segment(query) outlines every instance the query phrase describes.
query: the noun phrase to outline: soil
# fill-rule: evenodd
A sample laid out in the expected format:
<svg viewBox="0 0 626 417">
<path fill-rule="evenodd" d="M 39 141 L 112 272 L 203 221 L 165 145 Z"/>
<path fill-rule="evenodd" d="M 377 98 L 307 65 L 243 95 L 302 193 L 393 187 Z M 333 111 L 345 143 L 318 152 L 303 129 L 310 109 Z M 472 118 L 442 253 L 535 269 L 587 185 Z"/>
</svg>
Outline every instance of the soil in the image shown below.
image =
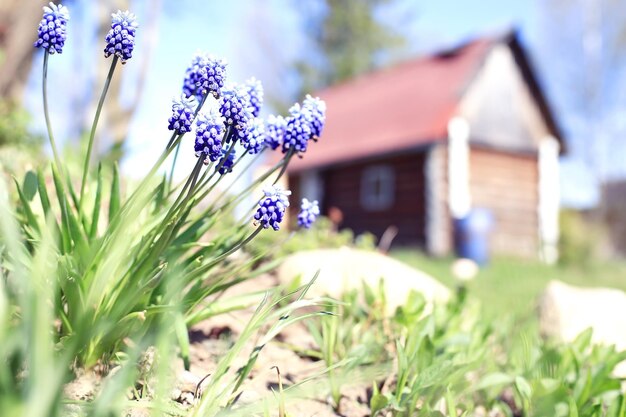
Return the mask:
<svg viewBox="0 0 626 417">
<path fill-rule="evenodd" d="M 242 387 L 242 394 L 236 402 L 241 405 L 252 404 L 267 396 L 273 396 L 278 390 L 279 382 L 276 367 L 280 372 L 284 389 L 317 375 L 324 370 L 325 366 L 323 362 L 305 355 L 298 355 L 294 351 L 305 351 L 317 348 L 304 323 L 300 322 L 286 328 L 275 340 L 264 346 L 248 379 Z M 221 356 L 227 352 L 252 316 L 256 306 L 250 308 L 219 316 L 200 323 L 190 330 L 191 345 L 190 349 L 191 363 L 189 374 L 199 380 L 212 372 Z M 308 395 L 287 402 L 286 411 L 288 415 L 302 417 L 316 416 L 331 416 L 361 417 L 370 415 L 367 405 L 367 391 L 369 384 L 342 387 L 343 397 L 338 411 L 333 409 L 326 389 L 310 388 Z M 265 275 L 239 285 L 223 296 L 243 294 L 279 285 L 272 275 Z M 248 354 L 254 347 L 254 338 L 244 350 L 240 363 L 234 364 L 237 367 L 244 364 Z M 182 361 L 179 361 L 179 375 L 186 373 L 182 369 Z"/>
<path fill-rule="evenodd" d="M 279 389 L 279 381 L 276 367 L 280 372 L 284 389 L 319 374 L 326 368 L 322 361 L 293 352 L 315 349 L 315 344 L 304 323 L 300 322 L 287 328 L 262 349 L 250 375 L 243 385 L 234 407 L 250 406 L 262 413 L 263 398 L 274 398 Z M 191 407 L 208 381 L 219 360 L 232 346 L 253 314 L 256 306 L 218 316 L 197 324 L 190 329 L 190 369 L 185 371 L 182 359 L 176 358 L 172 368 L 176 381 L 171 393 L 172 399 L 184 407 Z M 332 407 L 325 380 L 321 378 L 307 386 L 294 398 L 286 396 L 286 410 L 288 417 L 331 416 L 360 417 L 369 416 L 368 399 L 368 389 L 372 383 L 343 384 L 339 411 Z M 66 398 L 73 400 L 88 401 L 95 398 L 104 378 L 95 372 L 79 374 L 65 389 Z M 224 296 L 244 294 L 276 286 L 277 280 L 269 274 L 241 284 L 230 290 Z M 237 369 L 245 363 L 248 355 L 254 347 L 254 337 L 243 351 L 232 369 Z M 147 415 L 145 410 L 138 408 L 128 411 L 127 416 L 135 417 Z M 278 415 L 278 409 L 270 411 L 271 415 Z"/>
</svg>

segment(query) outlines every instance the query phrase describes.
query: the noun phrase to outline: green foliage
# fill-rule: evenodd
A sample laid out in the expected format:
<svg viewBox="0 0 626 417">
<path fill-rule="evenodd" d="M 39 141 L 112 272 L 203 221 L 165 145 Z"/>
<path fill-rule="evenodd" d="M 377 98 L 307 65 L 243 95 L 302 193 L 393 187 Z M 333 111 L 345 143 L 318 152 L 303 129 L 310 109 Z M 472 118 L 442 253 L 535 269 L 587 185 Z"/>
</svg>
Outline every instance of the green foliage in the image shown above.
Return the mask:
<svg viewBox="0 0 626 417">
<path fill-rule="evenodd" d="M 300 251 L 324 248 L 339 248 L 345 246 L 349 246 L 369 250 L 375 250 L 375 236 L 369 233 L 365 233 L 355 237 L 353 232 L 348 229 L 336 231 L 331 221 L 325 217 L 319 217 L 309 230 L 302 230 L 297 233 L 294 233 L 287 230 L 282 230 L 276 233 L 261 235 L 250 244 L 249 250 L 254 254 L 267 253 L 267 247 L 275 247 L 275 249 L 269 253 L 272 257 L 277 258 Z"/>
<path fill-rule="evenodd" d="M 481 303 L 486 321 L 513 316 L 526 318 L 535 314 L 536 300 L 550 280 L 559 280 L 572 285 L 587 287 L 613 287 L 626 291 L 626 262 L 617 260 L 595 262 L 584 266 L 576 265 L 548 265 L 537 260 L 522 259 L 507 257 L 495 257 L 488 265 L 480 269 L 477 275 L 472 281 L 464 283 L 467 287 L 470 294 Z M 391 256 L 404 262 L 435 277 L 450 288 L 454 288 L 459 284 L 452 272 L 453 258 L 438 258 L 428 257 L 416 248 L 392 249 Z"/>
<path fill-rule="evenodd" d="M 348 2 L 340 0 L 327 0 L 323 2 L 304 2 L 299 6 L 307 16 L 306 32 L 314 50 L 322 58 L 318 60 L 310 58 L 297 62 L 296 66 L 302 78 L 303 90 L 318 89 L 357 76 L 373 69 L 389 58 L 385 53 L 389 54 L 404 44 L 404 39 L 398 25 L 384 24 L 377 14 L 382 6 L 388 7 L 394 4 L 394 0 L 364 0 L 356 2 Z"/>
<path fill-rule="evenodd" d="M 563 210 L 560 214 L 559 260 L 559 263 L 563 265 L 572 265 L 587 266 L 597 259 L 598 255 L 597 251 L 598 245 L 601 240 L 602 234 L 598 225 L 584 219 L 582 213 L 572 210 Z"/>
<path fill-rule="evenodd" d="M 410 293 L 407 303 L 389 317 L 384 314 L 385 295 L 381 288 L 373 289 L 365 287 L 361 292 L 353 292 L 343 298 L 332 316 L 324 317 L 309 326 L 319 349 L 319 356 L 327 366 L 328 389 L 335 407 L 339 412 L 344 389 L 359 371 L 383 363 L 391 363 L 392 371 L 383 376 L 372 379 L 372 390 L 368 399 L 371 415 L 412 416 L 416 415 L 439 416 L 472 415 L 478 408 L 501 415 L 556 416 L 625 416 L 624 395 L 620 391 L 620 379 L 613 376 L 614 367 L 626 358 L 626 352 L 616 352 L 614 348 L 592 345 L 590 331 L 581 334 L 575 342 L 569 345 L 541 339 L 534 324 L 499 320 L 497 324 L 489 324 L 476 303 L 467 297 L 465 289 L 461 288 L 448 304 L 431 307 L 420 294 Z"/>
<path fill-rule="evenodd" d="M 41 146 L 41 138 L 31 135 L 28 130 L 28 126 L 30 119 L 28 114 L 14 103 L 6 100 L 0 100 L 0 147 L 11 145 L 15 145 L 24 147 L 33 146 Z"/>
</svg>

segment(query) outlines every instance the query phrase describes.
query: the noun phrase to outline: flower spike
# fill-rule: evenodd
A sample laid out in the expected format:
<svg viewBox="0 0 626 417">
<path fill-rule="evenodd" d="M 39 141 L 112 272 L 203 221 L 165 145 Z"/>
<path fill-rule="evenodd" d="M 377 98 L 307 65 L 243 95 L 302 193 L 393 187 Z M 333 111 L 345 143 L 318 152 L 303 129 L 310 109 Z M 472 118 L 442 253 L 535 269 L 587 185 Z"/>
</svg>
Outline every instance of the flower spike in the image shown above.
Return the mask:
<svg viewBox="0 0 626 417">
<path fill-rule="evenodd" d="M 37 41 L 33 44 L 37 48 L 42 48 L 46 50 L 51 54 L 58 53 L 62 53 L 62 49 L 67 37 L 67 23 L 69 19 L 69 11 L 67 7 L 50 2 L 48 6 L 43 7 L 44 12 L 43 17 L 39 24 Z"/>
</svg>

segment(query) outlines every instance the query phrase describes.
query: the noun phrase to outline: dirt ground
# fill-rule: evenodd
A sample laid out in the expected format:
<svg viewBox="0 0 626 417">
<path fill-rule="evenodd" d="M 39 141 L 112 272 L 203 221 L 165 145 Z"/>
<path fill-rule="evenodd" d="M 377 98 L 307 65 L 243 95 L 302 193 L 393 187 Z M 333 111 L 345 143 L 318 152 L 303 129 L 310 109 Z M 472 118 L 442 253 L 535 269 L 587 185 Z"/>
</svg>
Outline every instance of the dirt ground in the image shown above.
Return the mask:
<svg viewBox="0 0 626 417">
<path fill-rule="evenodd" d="M 296 346 L 299 351 L 312 349 L 316 347 L 313 339 L 308 332 L 304 323 L 300 322 L 287 328 L 279 334 L 276 340 L 264 346 L 248 379 L 244 384 L 242 394 L 236 403 L 244 405 L 256 402 L 261 403 L 260 399 L 278 392 L 278 376 L 275 367 L 280 370 L 284 389 L 321 373 L 325 368 L 324 362 L 297 354 L 290 347 Z M 213 371 L 220 357 L 224 355 L 244 328 L 257 306 L 251 306 L 250 308 L 219 316 L 200 323 L 192 328 L 190 332 L 191 345 L 190 349 L 191 363 L 189 373 L 183 372 L 181 360 L 178 368 L 179 375 L 187 375 L 183 379 L 198 381 Z M 370 384 L 359 384 L 342 386 L 343 397 L 338 411 L 334 411 L 329 398 L 325 398 L 328 390 L 319 384 L 312 383 L 310 389 L 304 388 L 305 397 L 287 401 L 286 410 L 290 416 L 335 416 L 360 417 L 369 415 L 367 390 Z M 278 285 L 276 279 L 268 274 L 239 285 L 224 296 L 249 293 Z M 247 354 L 255 347 L 254 339 L 244 351 L 240 362 L 235 367 L 245 364 Z M 180 401 L 185 402 L 189 395 L 182 391 Z M 274 415 L 278 410 L 271 410 Z M 187 384 L 188 390 L 192 384 Z"/>
<path fill-rule="evenodd" d="M 287 415 L 296 417 L 331 416 L 361 417 L 369 415 L 368 392 L 371 382 L 350 382 L 342 384 L 341 388 L 343 396 L 338 411 L 332 407 L 326 378 L 312 378 L 321 374 L 326 367 L 323 361 L 295 353 L 294 350 L 300 351 L 314 349 L 315 343 L 302 321 L 288 327 L 262 349 L 248 379 L 244 383 L 234 408 L 250 407 L 254 413 L 262 414 L 264 398 L 276 399 L 279 388 L 279 379 L 276 368 L 280 371 L 284 389 L 311 378 L 312 382 L 303 384 L 296 397 L 285 394 Z M 220 358 L 224 356 L 233 345 L 253 314 L 256 304 L 247 309 L 225 314 L 204 321 L 190 328 L 190 370 L 185 371 L 182 359 L 176 357 L 172 371 L 175 383 L 171 393 L 172 398 L 186 408 L 191 407 L 214 371 Z M 65 392 L 69 400 L 88 401 L 94 399 L 102 384 L 102 377 L 95 373 L 79 373 L 77 379 L 66 385 Z M 229 290 L 225 297 L 272 288 L 278 284 L 272 275 L 264 275 L 239 285 Z M 255 347 L 257 340 L 252 338 L 236 361 L 231 369 L 237 369 L 246 363 L 249 354 Z M 129 411 L 127 417 L 141 417 L 149 415 L 146 410 L 138 408 Z M 270 409 L 271 415 L 279 415 L 275 400 Z M 69 405 L 69 415 L 74 406 Z"/>
</svg>

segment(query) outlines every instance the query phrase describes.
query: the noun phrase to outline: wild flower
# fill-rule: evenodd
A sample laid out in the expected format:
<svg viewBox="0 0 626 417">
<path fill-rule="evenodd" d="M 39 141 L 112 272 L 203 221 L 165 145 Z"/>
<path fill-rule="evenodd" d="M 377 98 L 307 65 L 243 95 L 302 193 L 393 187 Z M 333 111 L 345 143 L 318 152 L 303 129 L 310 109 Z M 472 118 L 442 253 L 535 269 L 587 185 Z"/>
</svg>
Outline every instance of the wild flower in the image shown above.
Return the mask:
<svg viewBox="0 0 626 417">
<path fill-rule="evenodd" d="M 286 120 L 286 126 L 282 144 L 282 153 L 293 152 L 300 154 L 306 152 L 309 139 L 312 137 L 312 132 L 310 122 L 311 117 L 308 113 L 308 110 L 303 108 L 297 103 L 289 109 L 290 115 Z"/>
<path fill-rule="evenodd" d="M 112 14 L 112 19 L 111 28 L 107 34 L 105 39 L 106 43 L 104 54 L 107 58 L 112 55 L 118 56 L 123 64 L 132 57 L 132 53 L 135 45 L 135 33 L 138 26 L 135 15 L 128 11 L 123 12 L 119 10 L 117 13 Z"/>
<path fill-rule="evenodd" d="M 167 122 L 169 122 L 168 129 L 174 131 L 178 134 L 186 133 L 191 131 L 194 119 L 194 115 L 197 103 L 194 97 L 186 97 L 183 94 L 180 99 L 173 100 L 172 111 L 172 115 Z"/>
<path fill-rule="evenodd" d="M 212 94 L 215 98 L 219 98 L 226 79 L 226 70 L 227 62 L 223 59 L 221 59 L 209 54 L 198 53 L 193 57 L 190 65 L 186 71 L 185 77 L 183 83 L 183 92 L 187 97 L 196 96 L 199 102 L 208 94 Z"/>
<path fill-rule="evenodd" d="M 285 119 L 281 116 L 270 115 L 267 119 L 266 123 L 265 134 L 265 143 L 273 150 L 277 149 L 283 141 L 284 136 L 287 123 Z"/>
<path fill-rule="evenodd" d="M 301 210 L 298 215 L 297 222 L 299 227 L 309 229 L 314 222 L 320 214 L 319 204 L 317 200 L 310 201 L 303 197 L 301 204 Z"/>
<path fill-rule="evenodd" d="M 265 197 L 261 199 L 258 204 L 259 206 L 253 218 L 265 229 L 271 227 L 277 232 L 280 228 L 280 224 L 283 220 L 286 209 L 289 205 L 288 197 L 292 192 L 288 190 L 283 190 L 277 186 L 271 186 L 264 189 Z"/>
<path fill-rule="evenodd" d="M 307 111 L 306 113 L 311 130 L 313 140 L 317 140 L 321 134 L 325 123 L 326 115 L 326 105 L 324 101 L 317 97 L 313 97 L 307 94 L 302 107 Z"/>
<path fill-rule="evenodd" d="M 197 157 L 204 155 L 204 163 L 207 164 L 211 161 L 217 161 L 222 155 L 222 136 L 225 129 L 223 117 L 217 112 L 215 108 L 211 108 L 209 112 L 199 114 L 196 120 L 196 127 L 195 152 Z"/>
<path fill-rule="evenodd" d="M 39 24 L 38 31 L 38 37 L 33 46 L 47 50 L 50 54 L 61 53 L 67 36 L 66 29 L 67 23 L 69 19 L 69 11 L 67 7 L 50 2 L 48 6 L 43 7 L 44 12 L 43 17 Z"/>
<path fill-rule="evenodd" d="M 250 103 L 250 107 L 252 107 L 252 113 L 254 117 L 259 117 L 261 107 L 263 103 L 263 97 L 264 93 L 262 83 L 254 77 L 252 77 L 245 82 L 246 90 L 248 94 Z"/>
<path fill-rule="evenodd" d="M 226 124 L 231 126 L 235 129 L 241 131 L 246 131 L 249 121 L 253 118 L 252 109 L 250 106 L 250 99 L 245 87 L 241 85 L 233 85 L 224 90 L 220 100 L 220 111 L 225 120 Z"/>
<path fill-rule="evenodd" d="M 255 118 L 251 120 L 245 133 L 241 138 L 241 143 L 246 149 L 249 154 L 258 154 L 266 146 L 265 141 L 265 126 L 263 120 L 259 118 Z"/>
<path fill-rule="evenodd" d="M 216 169 L 218 169 L 218 172 L 223 175 L 232 172 L 234 164 L 235 156 L 235 152 L 226 150 L 227 149 L 222 148 L 221 153 L 221 158 Z"/>
</svg>

